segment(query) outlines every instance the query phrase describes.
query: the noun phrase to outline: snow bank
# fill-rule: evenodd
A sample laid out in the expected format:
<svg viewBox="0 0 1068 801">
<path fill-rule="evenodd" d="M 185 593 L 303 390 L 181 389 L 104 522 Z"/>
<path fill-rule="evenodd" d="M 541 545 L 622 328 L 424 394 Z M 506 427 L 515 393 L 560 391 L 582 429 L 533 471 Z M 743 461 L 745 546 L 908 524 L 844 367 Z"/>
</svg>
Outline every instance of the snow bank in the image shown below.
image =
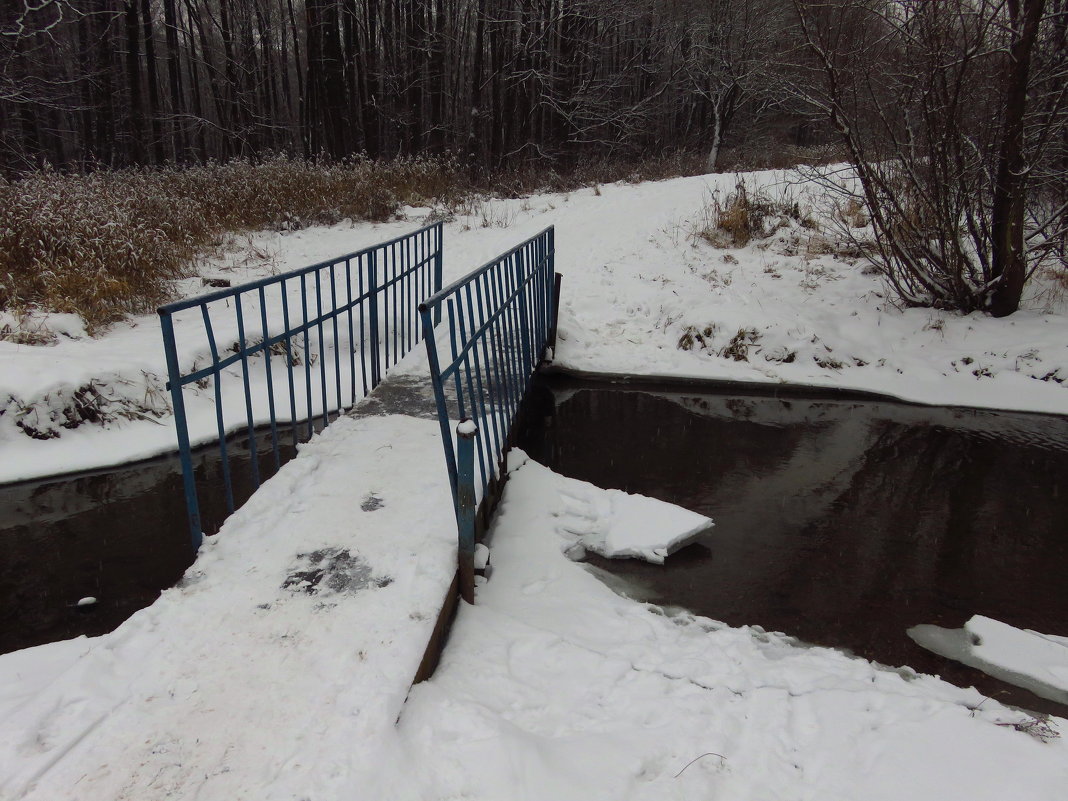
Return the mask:
<svg viewBox="0 0 1068 801">
<path fill-rule="evenodd" d="M 1019 629 L 982 615 L 975 615 L 960 629 L 947 629 L 932 625 L 920 625 L 908 630 L 909 636 L 920 645 L 938 654 L 976 668 L 994 677 L 1029 690 L 1042 697 L 1068 705 L 1068 638 Z"/>
<path fill-rule="evenodd" d="M 983 696 L 904 669 L 892 670 L 824 648 L 803 647 L 787 637 L 754 627 L 735 628 L 684 613 L 674 613 L 621 598 L 563 553 L 571 542 L 541 490 L 523 478 L 534 465 L 527 463 L 509 481 L 492 534 L 492 578 L 478 589 L 475 607 L 462 607 L 439 670 L 429 682 L 414 687 L 399 725 L 405 768 L 377 790 L 392 801 L 461 798 L 471 801 L 640 801 L 688 801 L 701 798 L 898 801 L 1003 801 L 1008 798 L 1060 801 L 1068 784 L 1068 742 L 1054 737 L 1068 722 L 1054 718 L 1045 728 Z"/>
</svg>

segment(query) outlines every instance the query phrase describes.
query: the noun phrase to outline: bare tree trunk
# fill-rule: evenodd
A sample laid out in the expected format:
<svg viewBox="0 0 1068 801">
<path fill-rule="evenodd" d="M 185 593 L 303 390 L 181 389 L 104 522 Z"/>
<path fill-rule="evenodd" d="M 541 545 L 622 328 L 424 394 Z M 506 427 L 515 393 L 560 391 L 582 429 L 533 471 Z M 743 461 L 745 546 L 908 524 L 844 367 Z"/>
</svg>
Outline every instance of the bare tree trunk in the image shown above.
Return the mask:
<svg viewBox="0 0 1068 801">
<path fill-rule="evenodd" d="M 999 281 L 994 287 L 990 298 L 989 311 L 995 317 L 1007 316 L 1018 309 L 1027 273 L 1026 255 L 1023 231 L 1028 170 L 1024 160 L 1024 125 L 1032 50 L 1044 10 L 1045 0 L 1021 0 L 1009 0 L 1010 15 L 1014 33 L 1006 68 L 1005 81 L 1006 101 L 997 175 L 993 191 L 992 218 L 992 249 L 991 272 L 994 279 Z"/>
<path fill-rule="evenodd" d="M 156 164 L 161 163 L 165 160 L 161 118 L 155 48 L 150 0 L 141 0 L 141 10 L 143 34 L 145 46 L 146 78 L 148 86 L 149 108 L 149 115 L 152 139 L 151 146 L 152 159 Z"/>
<path fill-rule="evenodd" d="M 131 157 L 136 164 L 145 163 L 145 123 L 144 106 L 141 89 L 140 54 L 139 40 L 140 30 L 137 0 L 124 0 L 125 12 L 126 60 L 127 81 L 131 107 L 130 111 Z"/>
<path fill-rule="evenodd" d="M 163 0 L 164 10 L 166 57 L 170 98 L 170 111 L 172 116 L 171 135 L 174 160 L 183 161 L 186 157 L 186 143 L 181 118 L 185 111 L 180 70 L 180 52 L 178 38 L 178 25 L 176 9 L 176 0 Z"/>
</svg>

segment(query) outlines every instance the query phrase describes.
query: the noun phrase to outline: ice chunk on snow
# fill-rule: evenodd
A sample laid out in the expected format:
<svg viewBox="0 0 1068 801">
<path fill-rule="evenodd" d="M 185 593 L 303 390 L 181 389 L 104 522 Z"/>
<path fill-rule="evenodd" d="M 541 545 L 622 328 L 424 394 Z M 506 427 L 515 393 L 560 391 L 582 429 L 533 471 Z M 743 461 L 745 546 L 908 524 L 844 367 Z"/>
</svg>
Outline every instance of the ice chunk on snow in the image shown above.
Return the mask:
<svg viewBox="0 0 1068 801">
<path fill-rule="evenodd" d="M 919 625 L 908 630 L 909 636 L 920 645 L 936 653 L 976 668 L 994 677 L 1029 690 L 1044 698 L 1062 703 L 1068 703 L 1068 638 L 1019 629 L 986 616 L 974 615 L 962 629 L 947 629 L 932 625 Z"/>
<path fill-rule="evenodd" d="M 567 540 L 562 549 L 573 554 L 583 548 L 609 558 L 639 558 L 659 565 L 668 556 L 714 525 L 710 518 L 663 501 L 614 489 L 606 490 L 589 483 L 561 476 L 528 458 L 514 448 L 509 457 L 510 479 L 526 485 L 530 495 L 544 498 L 557 520 L 557 532 Z"/>
</svg>

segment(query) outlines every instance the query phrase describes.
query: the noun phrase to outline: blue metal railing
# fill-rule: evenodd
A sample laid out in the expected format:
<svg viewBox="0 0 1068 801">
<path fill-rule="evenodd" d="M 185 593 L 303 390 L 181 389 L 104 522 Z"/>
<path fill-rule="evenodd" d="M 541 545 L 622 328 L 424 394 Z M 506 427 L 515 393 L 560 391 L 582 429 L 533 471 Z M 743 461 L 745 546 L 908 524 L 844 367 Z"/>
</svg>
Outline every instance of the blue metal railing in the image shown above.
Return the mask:
<svg viewBox="0 0 1068 801">
<path fill-rule="evenodd" d="M 474 549 L 472 522 L 475 492 L 461 492 L 459 473 L 466 473 L 485 497 L 489 484 L 500 477 L 511 430 L 533 373 L 549 347 L 555 324 L 554 228 L 550 227 L 470 274 L 435 293 L 419 306 L 447 464 L 460 533 L 461 590 Z M 443 307 L 447 318 L 448 358 L 443 360 L 433 330 Z M 474 425 L 461 426 L 459 437 L 460 450 L 479 466 L 476 480 L 471 464 L 459 465 L 452 429 L 454 421 L 473 420 Z"/>
<path fill-rule="evenodd" d="M 379 385 L 385 371 L 400 360 L 421 339 L 422 327 L 415 311 L 421 300 L 441 288 L 442 224 L 438 222 L 407 235 L 325 262 L 164 306 L 159 309 L 193 548 L 201 545 L 203 528 L 191 453 L 187 392 L 199 396 L 196 412 L 214 417 L 213 437 L 217 437 L 227 514 L 235 510 L 232 453 L 226 437 L 238 430 L 247 439 L 249 451 L 248 476 L 253 491 L 261 484 L 259 446 L 269 444 L 268 469 L 281 467 L 283 449 L 310 438 L 317 428 L 328 426 L 335 415 Z"/>
</svg>

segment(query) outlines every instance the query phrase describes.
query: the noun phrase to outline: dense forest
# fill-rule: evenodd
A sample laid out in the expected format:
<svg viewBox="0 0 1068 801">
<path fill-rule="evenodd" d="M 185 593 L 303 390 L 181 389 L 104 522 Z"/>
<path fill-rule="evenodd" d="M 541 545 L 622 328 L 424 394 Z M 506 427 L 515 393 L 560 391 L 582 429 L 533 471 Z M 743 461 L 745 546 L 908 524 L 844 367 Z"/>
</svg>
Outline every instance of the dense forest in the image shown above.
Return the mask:
<svg viewBox="0 0 1068 801">
<path fill-rule="evenodd" d="M 1044 264 L 1068 260 L 1068 0 L 301 0 L 7 0 L 0 8 L 0 183 L 6 178 L 30 221 L 40 216 L 26 175 L 88 173 L 125 167 L 260 163 L 280 158 L 327 167 L 426 156 L 452 175 L 480 176 L 484 186 L 521 167 L 566 172 L 595 160 L 627 164 L 673 152 L 700 159 L 706 172 L 836 159 L 849 163 L 857 183 L 850 188 L 823 176 L 823 187 L 864 208 L 873 232 L 874 259 L 903 303 L 1009 315 L 1018 307 L 1025 281 Z M 28 233 L 6 250 L 28 253 L 42 238 Z"/>
<path fill-rule="evenodd" d="M 774 90 L 773 55 L 788 49 L 790 3 L 761 0 L 291 0 L 8 0 L 0 14 L 4 34 L 0 68 L 0 167 L 9 172 L 39 166 L 128 165 L 199 162 L 274 152 L 335 159 L 363 152 L 371 157 L 450 153 L 478 166 L 494 168 L 511 159 L 574 159 L 589 153 L 633 156 L 668 147 L 715 151 L 739 112 L 770 122 L 787 139 L 803 145 L 811 134 L 790 94 Z"/>
</svg>

